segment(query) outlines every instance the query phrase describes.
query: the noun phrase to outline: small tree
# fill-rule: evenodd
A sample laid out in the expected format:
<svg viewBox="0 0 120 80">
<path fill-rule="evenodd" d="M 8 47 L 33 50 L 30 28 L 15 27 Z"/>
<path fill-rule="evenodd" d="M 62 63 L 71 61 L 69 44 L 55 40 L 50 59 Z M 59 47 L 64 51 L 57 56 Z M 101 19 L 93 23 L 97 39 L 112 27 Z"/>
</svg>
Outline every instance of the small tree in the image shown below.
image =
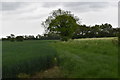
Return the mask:
<svg viewBox="0 0 120 80">
<path fill-rule="evenodd" d="M 46 31 L 46 33 L 53 33 L 58 34 L 61 38 L 62 41 L 68 41 L 71 37 L 72 39 L 73 34 L 74 34 L 76 29 L 77 29 L 79 22 L 77 21 L 79 21 L 78 17 L 77 17 L 72 14 L 71 13 L 70 11 L 66 11 L 59 9 L 58 10 L 54 10 L 52 13 L 52 15 L 47 18 L 45 22 L 42 22 L 42 24 L 44 27 Z"/>
<path fill-rule="evenodd" d="M 12 34 L 10 36 L 10 41 L 13 42 L 15 41 L 15 36 L 16 35 Z"/>
</svg>

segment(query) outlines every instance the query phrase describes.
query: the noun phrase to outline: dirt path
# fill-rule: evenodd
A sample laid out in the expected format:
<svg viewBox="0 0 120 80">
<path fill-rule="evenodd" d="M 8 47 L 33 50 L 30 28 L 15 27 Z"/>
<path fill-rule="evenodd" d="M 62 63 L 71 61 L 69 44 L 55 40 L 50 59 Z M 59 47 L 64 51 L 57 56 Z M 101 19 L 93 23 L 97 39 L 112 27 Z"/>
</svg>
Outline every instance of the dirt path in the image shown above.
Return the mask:
<svg viewBox="0 0 120 80">
<path fill-rule="evenodd" d="M 61 72 L 59 67 L 58 66 L 54 66 L 54 67 L 47 70 L 43 72 L 39 72 L 32 76 L 31 78 L 62 78 L 63 76 Z"/>
<path fill-rule="evenodd" d="M 38 72 L 33 75 L 26 74 L 24 73 L 20 73 L 18 76 L 18 78 L 22 78 L 20 79 L 25 78 L 27 79 L 32 78 L 63 78 L 63 75 L 59 67 L 57 66 L 55 66 L 42 72 Z"/>
</svg>

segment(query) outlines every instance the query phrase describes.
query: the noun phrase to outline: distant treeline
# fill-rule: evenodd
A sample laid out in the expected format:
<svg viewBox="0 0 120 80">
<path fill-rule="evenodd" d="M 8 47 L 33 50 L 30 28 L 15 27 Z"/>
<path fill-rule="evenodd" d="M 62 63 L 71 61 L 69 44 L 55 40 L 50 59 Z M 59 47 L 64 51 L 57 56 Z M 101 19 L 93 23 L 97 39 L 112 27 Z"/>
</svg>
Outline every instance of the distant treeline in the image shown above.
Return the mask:
<svg viewBox="0 0 120 80">
<path fill-rule="evenodd" d="M 31 35 L 20 36 L 16 36 L 13 34 L 9 35 L 11 36 L 5 36 L 8 38 L 2 38 L 2 42 L 3 41 L 9 40 L 13 42 L 16 41 L 30 40 L 59 40 L 61 38 L 59 36 L 51 34 L 44 34 L 43 36 L 38 34 L 37 36 Z"/>
<path fill-rule="evenodd" d="M 112 28 L 112 25 L 107 23 L 100 25 L 89 26 L 83 25 L 79 25 L 79 26 L 74 35 L 73 38 L 89 38 L 102 37 L 117 37 L 119 32 L 119 28 Z"/>
<path fill-rule="evenodd" d="M 117 37 L 119 32 L 119 28 L 112 28 L 112 25 L 107 23 L 100 25 L 89 26 L 83 25 L 78 25 L 78 27 L 76 31 L 74 33 L 74 37 L 73 35 L 72 39 L 87 38 L 93 38 L 97 37 L 95 38 L 102 37 Z M 43 36 L 38 34 L 37 36 L 31 35 L 20 36 L 16 36 L 13 34 L 12 33 L 9 37 L 8 35 L 7 38 L 2 38 L 2 40 L 18 41 L 29 40 L 59 40 L 60 38 L 60 36 L 59 35 L 54 33 L 55 34 L 51 33 L 46 33 L 48 34 L 44 34 Z"/>
</svg>

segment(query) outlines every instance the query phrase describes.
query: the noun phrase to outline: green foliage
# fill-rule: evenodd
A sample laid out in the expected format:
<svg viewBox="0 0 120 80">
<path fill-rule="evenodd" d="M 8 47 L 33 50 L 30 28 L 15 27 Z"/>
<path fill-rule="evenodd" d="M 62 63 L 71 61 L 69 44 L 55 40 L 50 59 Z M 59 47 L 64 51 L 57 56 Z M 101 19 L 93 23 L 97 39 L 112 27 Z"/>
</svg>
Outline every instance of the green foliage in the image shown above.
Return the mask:
<svg viewBox="0 0 120 80">
<path fill-rule="evenodd" d="M 17 36 L 16 39 L 16 41 L 23 41 L 24 40 L 23 36 Z"/>
<path fill-rule="evenodd" d="M 52 16 L 49 16 L 47 20 L 46 18 L 46 21 L 41 24 L 46 28 L 49 33 L 53 33 L 58 34 L 61 36 L 61 40 L 66 41 L 71 38 L 72 38 L 73 35 L 78 26 L 78 23 L 77 23 L 79 19 L 68 11 L 64 11 L 64 10 L 59 9 L 54 11 L 53 10 Z"/>
<path fill-rule="evenodd" d="M 68 41 L 69 39 L 69 37 L 65 36 L 61 38 L 61 41 Z"/>
<path fill-rule="evenodd" d="M 15 40 L 15 35 L 13 34 L 11 34 L 10 39 L 11 42 L 14 42 Z"/>
<path fill-rule="evenodd" d="M 117 34 L 118 38 L 118 44 L 120 48 L 120 28 L 118 28 L 118 36 Z"/>
<path fill-rule="evenodd" d="M 15 40 L 15 38 L 10 38 L 9 40 L 12 42 L 16 41 Z"/>
<path fill-rule="evenodd" d="M 89 26 L 83 25 L 79 25 L 79 26 L 74 35 L 73 38 L 88 38 L 101 37 L 116 37 L 118 33 L 118 28 L 112 28 L 112 25 L 107 23 L 100 25 Z"/>
</svg>

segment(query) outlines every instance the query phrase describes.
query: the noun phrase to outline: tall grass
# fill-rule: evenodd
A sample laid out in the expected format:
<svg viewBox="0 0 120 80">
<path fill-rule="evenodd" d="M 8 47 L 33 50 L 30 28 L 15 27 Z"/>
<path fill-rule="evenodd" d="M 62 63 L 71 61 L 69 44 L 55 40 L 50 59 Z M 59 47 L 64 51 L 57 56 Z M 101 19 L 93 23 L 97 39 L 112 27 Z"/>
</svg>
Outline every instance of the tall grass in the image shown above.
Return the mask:
<svg viewBox="0 0 120 80">
<path fill-rule="evenodd" d="M 2 57 L 3 59 L 3 78 L 13 78 L 17 77 L 18 74 L 22 73 L 33 74 L 35 72 L 39 71 L 44 70 L 53 66 L 54 64 L 54 57 L 56 56 L 56 52 L 53 48 L 49 46 L 49 42 L 51 41 L 31 41 L 17 42 L 13 42 L 3 41 L 2 49 L 3 53 Z"/>
<path fill-rule="evenodd" d="M 65 77 L 70 78 L 117 78 L 118 76 L 118 50 L 117 45 L 112 42 L 113 41 L 113 37 L 112 39 L 108 39 L 104 38 L 106 39 L 96 39 L 92 40 L 86 39 L 82 39 L 66 42 L 60 42 L 53 44 L 57 51 L 59 57 L 58 62 L 59 60 L 59 66 L 60 66 L 62 71 L 63 71 Z"/>
</svg>

